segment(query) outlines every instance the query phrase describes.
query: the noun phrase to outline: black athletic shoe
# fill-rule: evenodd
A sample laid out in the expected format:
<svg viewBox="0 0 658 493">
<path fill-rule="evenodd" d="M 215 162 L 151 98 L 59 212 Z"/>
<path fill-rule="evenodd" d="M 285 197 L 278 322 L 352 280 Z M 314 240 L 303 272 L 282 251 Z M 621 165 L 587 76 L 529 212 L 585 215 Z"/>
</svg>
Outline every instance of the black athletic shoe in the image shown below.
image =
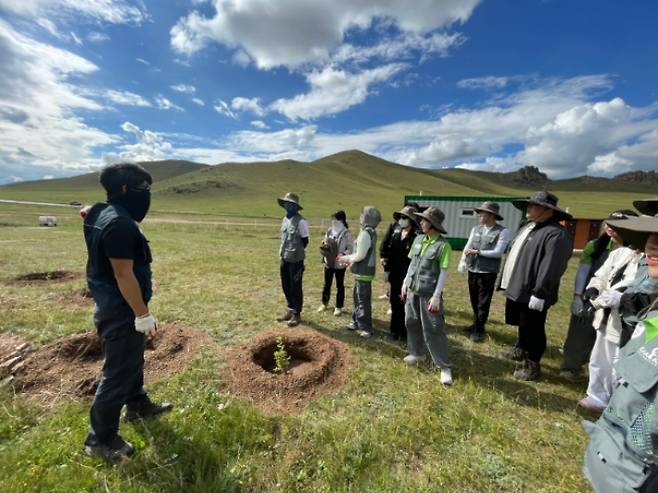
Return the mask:
<svg viewBox="0 0 658 493">
<path fill-rule="evenodd" d="M 470 341 L 474 342 L 475 343 L 481 343 L 485 341 L 485 333 L 481 332 L 472 332 L 469 337 Z"/>
<path fill-rule="evenodd" d="M 99 456 L 108 462 L 115 463 L 120 461 L 133 455 L 134 451 L 133 445 L 126 441 L 118 435 L 107 444 L 96 442 L 85 443 L 84 450 L 87 455 L 94 456 Z"/>
<path fill-rule="evenodd" d="M 127 408 L 123 418 L 124 422 L 129 422 L 141 419 L 151 418 L 172 410 L 173 408 L 173 403 L 167 402 L 160 404 L 154 403 L 148 399 L 141 403 Z"/>
<path fill-rule="evenodd" d="M 514 346 L 509 349 L 501 351 L 500 354 L 501 358 L 510 359 L 516 361 L 523 361 L 525 358 L 525 352 L 519 347 Z"/>
</svg>

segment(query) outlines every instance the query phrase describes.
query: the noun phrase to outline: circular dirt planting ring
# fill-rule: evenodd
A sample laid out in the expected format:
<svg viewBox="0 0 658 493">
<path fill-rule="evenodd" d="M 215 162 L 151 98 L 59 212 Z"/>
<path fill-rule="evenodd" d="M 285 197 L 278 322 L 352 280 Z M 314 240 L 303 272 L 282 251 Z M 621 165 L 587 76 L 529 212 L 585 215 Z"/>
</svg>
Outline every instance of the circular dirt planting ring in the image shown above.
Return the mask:
<svg viewBox="0 0 658 493">
<path fill-rule="evenodd" d="M 227 351 L 225 357 L 224 379 L 230 391 L 237 396 L 250 400 L 266 411 L 290 413 L 301 410 L 317 395 L 337 389 L 346 381 L 350 368 L 354 362 L 346 344 L 327 337 L 315 332 L 305 331 L 293 332 L 270 332 L 258 335 L 250 341 Z M 283 373 L 275 371 L 276 363 L 274 354 L 277 349 L 277 340 L 281 336 L 286 352 L 290 359 L 289 368 Z"/>
<path fill-rule="evenodd" d="M 90 332 L 67 337 L 33 350 L 23 351 L 19 361 L 6 360 L 0 364 L 8 363 L 5 373 L 11 373 L 11 383 L 16 390 L 51 402 L 67 397 L 90 397 L 95 393 L 101 372 L 103 358 L 100 341 L 95 332 Z M 144 378 L 147 383 L 178 373 L 185 368 L 188 362 L 203 349 L 211 346 L 211 340 L 207 333 L 181 324 L 163 324 L 152 345 L 148 344 L 145 353 Z"/>
<path fill-rule="evenodd" d="M 10 282 L 22 284 L 28 283 L 47 282 L 60 282 L 72 280 L 82 277 L 82 274 L 69 271 L 59 270 L 54 271 L 38 272 L 30 273 L 18 276 L 10 280 Z"/>
</svg>

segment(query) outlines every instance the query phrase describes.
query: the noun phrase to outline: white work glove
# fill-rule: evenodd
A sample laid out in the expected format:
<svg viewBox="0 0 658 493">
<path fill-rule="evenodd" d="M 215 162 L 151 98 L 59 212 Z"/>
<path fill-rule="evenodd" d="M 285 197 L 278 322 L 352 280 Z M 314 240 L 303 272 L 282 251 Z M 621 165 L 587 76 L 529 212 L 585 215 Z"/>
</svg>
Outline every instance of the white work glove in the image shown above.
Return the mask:
<svg viewBox="0 0 658 493">
<path fill-rule="evenodd" d="M 463 256 L 462 257 L 458 263 L 457 272 L 461 274 L 462 274 L 466 273 L 467 269 L 467 265 Z"/>
<path fill-rule="evenodd" d="M 439 296 L 432 296 L 429 301 L 428 306 L 428 311 L 431 313 L 438 313 L 440 309 L 441 305 L 441 297 Z"/>
<path fill-rule="evenodd" d="M 615 308 L 619 306 L 621 298 L 623 294 L 622 292 L 612 289 L 610 289 L 605 291 L 596 299 L 596 303 L 599 307 L 604 308 Z"/>
<path fill-rule="evenodd" d="M 534 297 L 536 296 L 531 296 L 528 305 L 529 309 L 537 311 L 543 311 L 545 303 L 545 300 Z"/>
<path fill-rule="evenodd" d="M 158 321 L 152 314 L 147 314 L 142 316 L 135 318 L 135 329 L 140 332 L 148 336 L 152 336 L 157 331 Z"/>
<path fill-rule="evenodd" d="M 584 311 L 584 303 L 581 297 L 575 297 L 572 302 L 571 305 L 571 314 L 577 317 L 581 317 Z"/>
</svg>

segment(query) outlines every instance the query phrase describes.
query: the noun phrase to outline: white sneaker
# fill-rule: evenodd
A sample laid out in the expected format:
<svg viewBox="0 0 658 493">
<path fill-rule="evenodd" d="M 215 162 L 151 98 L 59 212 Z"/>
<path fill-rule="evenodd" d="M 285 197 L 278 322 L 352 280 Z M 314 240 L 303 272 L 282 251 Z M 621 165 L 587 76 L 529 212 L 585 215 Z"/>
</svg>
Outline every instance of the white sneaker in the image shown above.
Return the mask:
<svg viewBox="0 0 658 493">
<path fill-rule="evenodd" d="M 359 330 L 357 334 L 364 338 L 369 338 L 373 335 L 369 332 L 364 330 Z"/>
<path fill-rule="evenodd" d="M 333 315 L 336 316 L 341 316 L 343 312 L 342 308 L 335 308 L 333 312 Z"/>
<path fill-rule="evenodd" d="M 387 299 L 389 298 L 388 294 L 384 293 L 386 294 L 383 294 L 379 296 L 378 295 L 378 299 Z"/>
<path fill-rule="evenodd" d="M 387 315 L 390 315 L 388 316 L 392 315 L 392 310 L 389 306 L 389 309 L 387 311 Z"/>
<path fill-rule="evenodd" d="M 417 356 L 410 354 L 403 358 L 404 362 L 409 365 L 417 365 L 420 363 L 425 361 L 426 357 L 425 355 Z"/>
<path fill-rule="evenodd" d="M 317 310 L 318 313 L 324 312 L 324 311 L 328 310 L 328 306 L 325 304 L 321 304 Z"/>
<path fill-rule="evenodd" d="M 453 379 L 452 375 L 451 368 L 442 368 L 440 374 L 440 380 L 441 384 L 446 385 L 452 385 L 453 383 Z"/>
</svg>

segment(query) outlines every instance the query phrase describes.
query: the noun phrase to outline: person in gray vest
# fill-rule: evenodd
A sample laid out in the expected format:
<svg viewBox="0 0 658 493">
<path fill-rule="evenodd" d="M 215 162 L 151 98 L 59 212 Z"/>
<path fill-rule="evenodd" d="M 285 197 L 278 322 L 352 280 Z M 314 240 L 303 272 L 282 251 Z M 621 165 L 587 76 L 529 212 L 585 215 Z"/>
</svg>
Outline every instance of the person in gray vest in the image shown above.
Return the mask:
<svg viewBox="0 0 658 493">
<path fill-rule="evenodd" d="M 511 247 L 501 278 L 501 289 L 505 290 L 506 301 L 505 316 L 506 324 L 518 326 L 518 339 L 514 348 L 504 354 L 512 359 L 523 361 L 523 367 L 514 371 L 514 377 L 521 380 L 537 380 L 540 376 L 540 362 L 546 348 L 546 337 L 545 326 L 548 309 L 557 302 L 560 282 L 573 252 L 572 241 L 568 232 L 558 221 L 570 220 L 571 216 L 557 206 L 558 198 L 553 194 L 545 191 L 535 192 L 529 200 L 519 200 L 513 201 L 514 206 L 526 212 L 530 224 L 520 230 Z"/>
<path fill-rule="evenodd" d="M 337 262 L 350 267 L 355 279 L 353 290 L 353 305 L 352 320 L 347 326 L 347 330 L 358 330 L 359 335 L 366 338 L 373 335 L 371 302 L 372 292 L 371 285 L 375 275 L 376 267 L 377 237 L 376 228 L 381 221 L 381 212 L 373 206 L 365 206 L 362 210 L 360 217 L 361 230 L 356 240 L 355 253 L 339 256 Z"/>
<path fill-rule="evenodd" d="M 467 269 L 470 300 L 473 313 L 473 323 L 469 328 L 471 342 L 483 342 L 485 338 L 485 327 L 488 319 L 491 302 L 500 265 L 510 239 L 509 230 L 496 222 L 504 219 L 499 213 L 500 209 L 499 204 L 492 202 L 484 202 L 480 207 L 474 209 L 478 214 L 478 220 L 479 224 L 472 229 L 468 241 L 464 248 L 458 270 L 462 272 Z"/>
<path fill-rule="evenodd" d="M 328 305 L 330 298 L 332 282 L 335 276 L 336 282 L 336 304 L 333 312 L 334 316 L 340 316 L 343 312 L 345 293 L 344 281 L 345 275 L 345 268 L 335 260 L 341 255 L 345 255 L 352 252 L 353 244 L 353 239 L 346 218 L 346 212 L 340 209 L 331 216 L 331 226 L 327 231 L 323 240 L 321 247 L 322 258 L 324 266 L 324 284 L 322 294 L 322 302 L 317 312 L 324 312 L 328 310 Z"/>
<path fill-rule="evenodd" d="M 304 269 L 305 249 L 309 241 L 309 230 L 307 221 L 298 213 L 302 208 L 297 194 L 287 193 L 284 198 L 277 198 L 278 204 L 287 211 L 282 221 L 281 230 L 281 242 L 279 251 L 280 263 L 280 275 L 282 288 L 287 302 L 287 307 L 283 314 L 276 318 L 278 322 L 286 322 L 288 326 L 293 327 L 300 323 L 303 304 L 303 289 L 302 282 Z"/>
<path fill-rule="evenodd" d="M 447 233 L 442 224 L 445 218 L 444 213 L 438 208 L 430 207 L 421 213 L 413 213 L 419 220 L 423 235 L 417 236 L 412 245 L 409 256 L 411 260 L 400 295 L 405 302 L 405 321 L 409 354 L 404 359 L 406 364 L 415 365 L 425 360 L 425 348 L 428 349 L 434 363 L 440 370 L 440 382 L 445 385 L 451 385 L 453 381 L 446 334 L 442 293 L 446 282 L 452 251 L 451 246 L 441 234 Z"/>
<path fill-rule="evenodd" d="M 583 472 L 597 493 L 637 492 L 652 493 L 658 491 L 658 399 L 658 299 L 638 314 L 639 322 L 629 341 L 620 352 L 616 368 L 616 379 L 611 399 L 600 418 L 594 423 L 585 420 L 582 424 L 589 436 L 589 442 L 584 455 Z M 624 241 L 635 246 L 642 246 L 646 256 L 649 276 L 658 281 L 658 217 L 640 217 L 608 223 L 621 234 Z"/>
</svg>

